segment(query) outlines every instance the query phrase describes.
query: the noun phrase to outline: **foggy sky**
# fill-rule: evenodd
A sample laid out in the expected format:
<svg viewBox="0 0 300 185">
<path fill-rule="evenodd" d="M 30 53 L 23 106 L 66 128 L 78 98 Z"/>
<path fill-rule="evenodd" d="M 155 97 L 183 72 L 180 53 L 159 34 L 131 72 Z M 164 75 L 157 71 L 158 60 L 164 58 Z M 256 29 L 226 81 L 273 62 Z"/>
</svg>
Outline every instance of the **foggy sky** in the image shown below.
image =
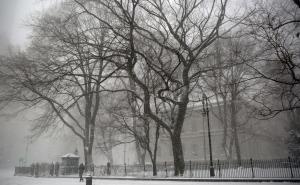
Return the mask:
<svg viewBox="0 0 300 185">
<path fill-rule="evenodd" d="M 24 48 L 29 39 L 27 38 L 30 34 L 30 28 L 26 26 L 29 22 L 32 16 L 39 12 L 43 12 L 46 9 L 52 4 L 56 3 L 60 0 L 0 0 L 0 37 L 1 41 L 0 43 L 0 47 L 4 45 L 10 44 L 16 46 Z M 1 42 L 3 38 L 4 42 Z"/>
<path fill-rule="evenodd" d="M 15 17 L 15 13 L 17 2 L 17 0 L 1 0 L 0 9 L 0 49 L 0 53 L 3 53 L 5 49 L 9 44 L 10 40 L 10 33 L 12 30 L 14 23 L 14 21 L 12 21 Z"/>
<path fill-rule="evenodd" d="M 12 105 L 3 110 L 0 111 L 0 168 L 11 167 L 18 165 L 20 158 L 27 158 L 27 164 L 34 162 L 50 162 L 58 160 L 60 156 L 65 153 L 74 152 L 75 148 L 80 144 L 71 134 L 66 128 L 64 133 L 58 134 L 60 137 L 54 136 L 42 137 L 38 140 L 31 143 L 27 138 L 30 134 L 29 130 L 33 120 L 37 117 L 37 110 L 29 110 L 16 114 L 21 105 Z M 0 0 L 0 54 L 4 54 L 7 53 L 7 48 L 11 46 L 18 47 L 24 49 L 29 40 L 30 30 L 26 25 L 32 16 L 38 11 L 44 11 L 50 3 L 57 2 L 53 0 Z"/>
</svg>

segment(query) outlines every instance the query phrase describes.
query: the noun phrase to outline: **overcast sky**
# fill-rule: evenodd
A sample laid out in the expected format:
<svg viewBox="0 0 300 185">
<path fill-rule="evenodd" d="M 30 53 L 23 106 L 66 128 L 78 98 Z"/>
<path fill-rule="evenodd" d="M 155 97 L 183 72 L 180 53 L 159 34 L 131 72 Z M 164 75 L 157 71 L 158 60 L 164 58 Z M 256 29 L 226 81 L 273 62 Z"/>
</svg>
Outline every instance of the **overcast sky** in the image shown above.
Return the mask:
<svg viewBox="0 0 300 185">
<path fill-rule="evenodd" d="M 1 4 L 0 5 L 0 35 L 1 45 L 7 44 L 9 43 L 15 46 L 20 46 L 24 48 L 25 43 L 28 41 L 27 39 L 30 33 L 30 29 L 26 25 L 31 16 L 35 14 L 36 12 L 45 10 L 51 3 L 56 3 L 58 0 L 0 0 Z"/>
<path fill-rule="evenodd" d="M 0 111 L 0 168 L 7 167 L 12 167 L 18 164 L 20 158 L 25 158 L 27 153 L 28 159 L 27 157 L 28 163 L 35 162 L 49 162 L 53 160 L 57 160 L 60 155 L 64 154 L 64 152 L 73 152 L 76 144 L 73 138 L 66 135 L 66 138 L 70 138 L 67 145 L 61 142 L 67 140 L 60 137 L 59 138 L 47 137 L 43 137 L 33 143 L 28 144 L 28 140 L 26 138 L 29 134 L 30 125 L 37 114 L 33 111 L 27 111 L 17 114 L 15 112 L 19 107 L 21 105 L 13 105 L 3 110 Z M 30 34 L 30 29 L 26 26 L 26 22 L 31 19 L 29 18 L 38 11 L 44 11 L 49 5 L 49 4 L 58 2 L 60 0 L 0 0 L 0 54 L 3 54 L 9 45 L 18 46 L 24 49 L 29 40 L 28 37 Z M 28 152 L 25 151 L 28 147 Z M 64 147 L 69 146 L 71 147 Z"/>
</svg>

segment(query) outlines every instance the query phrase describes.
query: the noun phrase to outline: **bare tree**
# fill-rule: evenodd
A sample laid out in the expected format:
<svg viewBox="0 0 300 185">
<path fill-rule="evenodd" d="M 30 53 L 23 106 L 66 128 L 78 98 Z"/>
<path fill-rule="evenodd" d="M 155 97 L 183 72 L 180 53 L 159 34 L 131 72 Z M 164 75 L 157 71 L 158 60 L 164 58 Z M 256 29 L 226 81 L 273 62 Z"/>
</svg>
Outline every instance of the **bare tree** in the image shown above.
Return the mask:
<svg viewBox="0 0 300 185">
<path fill-rule="evenodd" d="M 126 133 L 132 137 L 135 141 L 136 149 L 138 149 L 137 153 L 137 157 L 140 165 L 145 165 L 145 159 L 147 153 L 152 163 L 153 177 L 157 175 L 156 159 L 157 149 L 160 133 L 160 125 L 156 124 L 144 114 L 143 109 L 142 110 L 143 105 L 140 96 L 140 94 L 137 90 L 135 85 L 132 80 L 128 79 L 127 80 L 121 79 L 122 86 L 126 92 L 126 96 L 119 100 L 114 106 L 110 108 L 110 113 L 115 116 L 119 123 Z M 151 75 L 149 70 L 144 72 L 145 68 L 141 68 L 143 76 L 143 81 L 153 89 L 157 86 L 153 86 L 156 82 L 155 78 Z M 159 108 L 156 103 L 157 103 L 155 97 L 154 100 L 155 111 L 158 112 Z"/>
<path fill-rule="evenodd" d="M 100 149 L 107 159 L 107 161 L 111 163 L 109 164 L 114 164 L 113 153 L 113 148 L 118 145 L 123 143 L 124 142 L 120 141 L 119 136 L 123 133 L 120 131 L 121 127 L 117 121 L 111 113 L 102 108 L 102 109 L 99 114 L 100 114 L 98 120 L 98 124 L 96 124 L 96 148 Z"/>
<path fill-rule="evenodd" d="M 76 8 L 67 4 L 62 4 L 63 7 L 53 13 L 46 13 L 36 20 L 32 25 L 34 32 L 31 45 L 25 53 L 20 53 L 3 59 L 10 82 L 9 82 L 11 89 L 15 92 L 14 96 L 14 100 L 25 102 L 30 106 L 34 106 L 39 104 L 47 106 L 50 111 L 45 113 L 44 118 L 35 129 L 41 133 L 46 132 L 49 127 L 56 123 L 61 123 L 66 126 L 77 136 L 81 139 L 84 147 L 84 157 L 86 165 L 89 166 L 93 163 L 92 155 L 94 140 L 95 127 L 99 108 L 100 94 L 101 88 L 106 80 L 113 74 L 110 63 L 103 59 L 108 53 L 105 48 L 110 44 L 113 38 L 109 37 L 107 30 L 100 27 L 95 27 L 93 21 L 76 13 Z"/>
<path fill-rule="evenodd" d="M 252 76 L 250 68 L 248 66 L 251 62 L 254 49 L 253 43 L 247 42 L 242 38 L 227 37 L 227 40 L 218 40 L 215 45 L 214 51 L 211 56 L 211 62 L 207 64 L 207 68 L 211 68 L 212 70 L 203 75 L 200 79 L 199 83 L 203 91 L 212 95 L 212 100 L 211 104 L 216 106 L 211 106 L 212 112 L 220 121 L 223 127 L 223 134 L 222 145 L 225 155 L 228 159 L 232 159 L 232 149 L 234 145 L 237 160 L 241 163 L 241 157 L 239 133 L 252 116 L 249 102 L 252 100 L 249 97 L 250 92 L 254 90 L 251 88 L 255 83 L 256 78 L 251 78 Z M 245 110 L 247 106 L 247 110 Z"/>
<path fill-rule="evenodd" d="M 137 112 L 140 112 L 140 108 L 137 103 L 138 99 L 137 101 L 135 94 L 130 93 L 132 92 L 127 92 L 127 101 L 131 111 L 132 119 L 132 129 L 130 129 L 128 130 L 135 134 L 132 135 L 135 137 L 135 144 L 136 152 L 139 164 L 141 165 L 145 165 L 146 149 L 143 145 L 147 140 L 140 139 L 145 135 L 145 134 L 142 136 L 139 134 L 140 130 L 138 127 L 138 121 L 142 121 L 143 122 L 147 120 L 141 120 L 139 115 L 141 115 L 141 114 Z M 131 91 L 136 92 L 136 87 L 135 83 L 131 80 L 129 78 L 129 87 Z M 147 130 L 149 127 L 150 129 L 149 124 L 145 124 L 145 133 L 149 132 Z M 148 138 L 147 136 L 146 134 L 146 138 Z M 124 83 L 124 80 L 123 83 L 126 86 Z"/>
<path fill-rule="evenodd" d="M 189 96 L 192 89 L 194 80 L 200 75 L 201 71 L 191 72 L 191 66 L 203 61 L 203 56 L 207 48 L 213 43 L 220 33 L 220 29 L 224 19 L 227 0 L 213 1 L 164 1 L 156 0 L 138 1 L 134 0 L 122 1 L 83 1 L 75 0 L 82 8 L 83 12 L 93 17 L 110 28 L 112 32 L 122 40 L 122 49 L 114 49 L 120 51 L 124 51 L 122 59 L 117 58 L 118 62 L 122 61 L 125 65 L 124 70 L 135 83 L 143 93 L 142 98 L 144 114 L 169 132 L 172 143 L 175 171 L 175 175 L 183 174 L 184 170 L 184 158 L 182 150 L 181 136 L 181 132 L 189 100 Z M 172 104 L 176 107 L 175 118 L 174 122 L 169 123 L 165 121 L 151 109 L 152 99 L 149 88 L 140 78 L 138 68 L 141 63 L 145 63 L 159 78 L 158 80 L 163 84 L 162 88 L 156 91 L 155 95 L 160 101 Z M 95 15 L 93 8 L 89 8 L 95 3 L 100 5 L 106 9 L 118 22 L 110 23 Z M 147 44 L 141 47 L 136 41 Z"/>
<path fill-rule="evenodd" d="M 255 98 L 256 102 L 262 106 L 259 112 L 262 116 L 274 116 L 283 111 L 287 111 L 299 108 L 299 73 L 296 71 L 299 71 L 299 40 L 298 36 L 299 24 L 299 8 L 291 1 L 280 1 L 274 0 L 272 1 L 262 1 L 257 4 L 256 13 L 247 20 L 245 30 L 249 30 L 249 35 L 255 40 L 257 48 L 257 53 L 255 58 L 256 63 L 249 65 L 256 73 L 256 76 L 262 78 L 261 84 L 262 89 Z M 275 99 L 282 101 L 272 101 Z"/>
</svg>

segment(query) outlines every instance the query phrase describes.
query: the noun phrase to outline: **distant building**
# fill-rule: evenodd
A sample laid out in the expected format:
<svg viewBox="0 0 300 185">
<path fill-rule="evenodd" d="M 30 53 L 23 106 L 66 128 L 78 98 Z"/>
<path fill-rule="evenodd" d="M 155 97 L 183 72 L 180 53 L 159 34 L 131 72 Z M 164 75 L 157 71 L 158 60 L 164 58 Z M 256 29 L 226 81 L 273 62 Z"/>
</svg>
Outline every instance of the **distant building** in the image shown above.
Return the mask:
<svg viewBox="0 0 300 185">
<path fill-rule="evenodd" d="M 258 120 L 253 118 L 243 125 L 240 125 L 238 129 L 238 135 L 241 154 L 242 159 L 247 159 L 251 158 L 256 159 L 269 159 L 288 158 L 288 149 L 285 141 L 288 134 L 285 128 L 287 124 L 283 116 L 279 116 L 269 120 Z M 207 118 L 202 116 L 202 110 L 198 108 L 199 109 L 190 110 L 184 124 L 181 136 L 185 161 L 186 160 L 209 160 L 208 132 L 207 129 Z M 211 111 L 210 118 L 213 159 L 228 159 L 222 146 L 222 142 L 224 138 L 224 129 L 221 123 Z M 157 161 L 173 161 L 171 141 L 167 135 L 161 135 L 159 143 L 157 157 Z M 235 150 L 234 145 L 232 148 L 232 159 L 236 159 Z M 238 117 L 241 117 L 240 113 Z"/>
<path fill-rule="evenodd" d="M 78 173 L 79 159 L 80 157 L 78 155 L 71 153 L 70 153 L 63 155 L 61 158 L 62 161 L 61 166 L 62 171 L 61 173 L 65 175 L 69 174 L 73 174 Z"/>
<path fill-rule="evenodd" d="M 259 120 L 254 118 L 247 120 L 243 120 L 246 116 L 244 111 L 238 114 L 238 119 L 245 123 L 238 126 L 238 135 L 242 160 L 251 158 L 256 159 L 269 159 L 288 158 L 288 148 L 285 142 L 287 137 L 288 137 L 286 118 L 284 114 L 280 115 L 268 120 Z M 207 118 L 202 115 L 202 106 L 199 107 L 189 108 L 185 120 L 181 136 L 185 161 L 209 160 L 208 134 L 207 129 Z M 218 160 L 228 159 L 228 154 L 226 155 L 223 147 L 222 146 L 222 142 L 224 138 L 224 128 L 216 115 L 215 106 L 210 112 L 210 119 L 212 143 L 212 147 L 213 159 Z M 124 164 L 125 161 L 128 164 L 136 164 L 137 160 L 134 143 L 127 143 L 113 148 L 114 164 Z M 157 162 L 173 161 L 173 157 L 171 141 L 166 132 L 161 132 L 159 142 L 157 154 Z M 233 144 L 231 151 L 232 152 L 231 159 L 236 159 L 236 155 L 234 146 Z M 149 157 L 146 163 L 150 163 Z M 99 156 L 95 156 L 96 159 Z"/>
</svg>

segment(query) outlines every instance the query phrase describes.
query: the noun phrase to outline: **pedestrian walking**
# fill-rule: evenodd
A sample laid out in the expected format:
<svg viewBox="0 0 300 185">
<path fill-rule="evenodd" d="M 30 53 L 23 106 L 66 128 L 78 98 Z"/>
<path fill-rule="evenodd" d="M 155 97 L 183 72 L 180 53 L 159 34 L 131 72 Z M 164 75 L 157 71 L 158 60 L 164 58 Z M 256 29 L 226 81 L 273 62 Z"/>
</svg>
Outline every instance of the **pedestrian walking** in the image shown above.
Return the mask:
<svg viewBox="0 0 300 185">
<path fill-rule="evenodd" d="M 35 171 L 34 169 L 35 175 L 35 177 L 39 177 L 39 163 L 36 163 L 35 166 Z"/>
<path fill-rule="evenodd" d="M 110 176 L 111 174 L 111 167 L 110 162 L 107 162 L 107 175 Z"/>
<path fill-rule="evenodd" d="M 54 174 L 54 165 L 53 161 L 50 165 L 50 176 L 53 176 Z"/>
<path fill-rule="evenodd" d="M 82 162 L 79 166 L 79 174 L 80 182 L 83 181 L 83 177 L 82 176 L 85 168 Z"/>
<path fill-rule="evenodd" d="M 55 164 L 55 175 L 58 176 L 59 174 L 59 163 L 57 161 Z"/>
</svg>

